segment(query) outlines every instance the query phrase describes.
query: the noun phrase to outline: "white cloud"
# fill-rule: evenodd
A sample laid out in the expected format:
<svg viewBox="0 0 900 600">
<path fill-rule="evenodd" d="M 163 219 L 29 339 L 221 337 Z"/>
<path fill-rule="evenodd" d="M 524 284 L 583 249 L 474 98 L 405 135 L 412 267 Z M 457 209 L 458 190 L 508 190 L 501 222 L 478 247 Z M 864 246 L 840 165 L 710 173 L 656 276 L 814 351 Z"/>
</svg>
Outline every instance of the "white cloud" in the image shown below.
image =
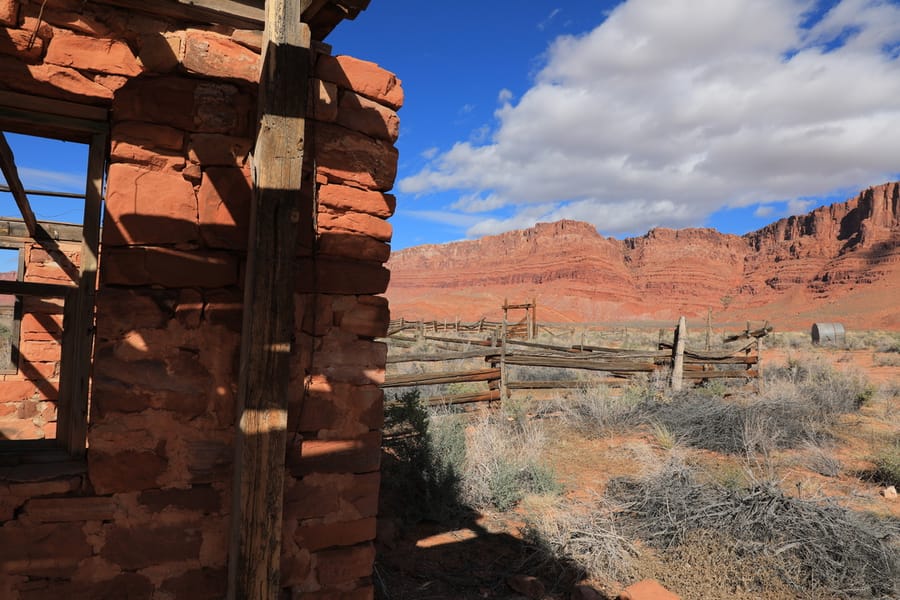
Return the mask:
<svg viewBox="0 0 900 600">
<path fill-rule="evenodd" d="M 757 217 L 768 217 L 774 213 L 774 207 L 770 205 L 761 205 L 756 208 L 753 214 Z"/>
<path fill-rule="evenodd" d="M 547 28 L 554 19 L 561 11 L 561 9 L 557 8 L 553 9 L 545 19 L 538 23 L 537 28 L 542 31 Z"/>
<path fill-rule="evenodd" d="M 809 27 L 814 0 L 629 0 L 615 8 L 601 25 L 583 36 L 562 36 L 554 41 L 532 87 L 514 104 L 502 100 L 490 140 L 461 141 L 437 157 L 428 167 L 398 182 L 400 191 L 421 194 L 455 189 L 468 198 L 501 197 L 519 207 L 512 217 L 481 222 L 468 233 L 531 225 L 539 218 L 570 215 L 593 222 L 605 233 L 639 232 L 655 225 L 682 226 L 700 223 L 719 208 L 785 201 L 801 207 L 797 199 L 880 183 L 897 175 L 900 152 L 900 63 L 896 49 L 900 41 L 900 5 L 882 0 L 844 0 Z"/>
<path fill-rule="evenodd" d="M 437 156 L 439 149 L 438 147 L 430 147 L 420 153 L 422 157 L 426 159 L 426 160 L 430 160 Z"/>
<path fill-rule="evenodd" d="M 19 166 L 17 170 L 21 180 L 26 188 L 38 189 L 42 191 L 58 191 L 78 193 L 84 193 L 86 185 L 86 176 L 83 174 L 34 168 Z"/>
<path fill-rule="evenodd" d="M 509 102 L 513 99 L 514 95 L 512 91 L 503 87 L 498 94 L 498 103 L 505 104 Z"/>
</svg>

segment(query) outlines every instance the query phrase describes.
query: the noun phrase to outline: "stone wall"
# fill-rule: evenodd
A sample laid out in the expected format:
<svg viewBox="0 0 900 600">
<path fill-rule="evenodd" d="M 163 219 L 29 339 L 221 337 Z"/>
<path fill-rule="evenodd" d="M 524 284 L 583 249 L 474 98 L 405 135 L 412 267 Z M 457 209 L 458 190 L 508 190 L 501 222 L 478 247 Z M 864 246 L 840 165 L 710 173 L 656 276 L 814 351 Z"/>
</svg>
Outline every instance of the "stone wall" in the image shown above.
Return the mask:
<svg viewBox="0 0 900 600">
<path fill-rule="evenodd" d="M 39 25 L 40 2 L 0 1 L 0 88 L 111 108 L 111 144 L 96 312 L 96 333 L 86 461 L 49 466 L 0 462 L 0 598 L 222 598 L 225 590 L 244 268 L 251 191 L 249 154 L 254 125 L 259 33 L 218 28 L 192 28 L 75 0 L 48 0 Z M 370 62 L 318 53 L 313 73 L 307 136 L 307 164 L 296 282 L 296 324 L 290 406 L 281 581 L 288 597 L 362 599 L 374 596 L 371 580 L 379 472 L 384 346 L 372 339 L 385 333 L 389 318 L 385 292 L 393 199 L 388 193 L 396 173 L 397 115 L 403 94 L 396 78 Z"/>
</svg>

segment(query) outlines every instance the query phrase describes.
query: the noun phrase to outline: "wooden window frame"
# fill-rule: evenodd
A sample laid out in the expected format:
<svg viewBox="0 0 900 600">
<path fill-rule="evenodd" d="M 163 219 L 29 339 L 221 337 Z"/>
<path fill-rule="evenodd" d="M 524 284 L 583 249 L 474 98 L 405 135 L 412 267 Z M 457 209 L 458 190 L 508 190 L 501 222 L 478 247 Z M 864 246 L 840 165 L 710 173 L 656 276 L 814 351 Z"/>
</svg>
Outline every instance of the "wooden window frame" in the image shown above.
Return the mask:
<svg viewBox="0 0 900 600">
<path fill-rule="evenodd" d="M 31 463 L 45 464 L 59 462 L 69 466 L 83 463 L 87 445 L 88 399 L 94 332 L 94 301 L 96 293 L 101 214 L 109 143 L 108 111 L 102 108 L 8 92 L 0 91 L 0 128 L 5 131 L 89 144 L 83 219 L 81 227 L 81 256 L 78 282 L 71 285 L 0 281 L 0 293 L 64 299 L 57 414 L 57 435 L 55 439 L 33 440 L 0 440 L 0 479 L 16 468 Z M 54 224 L 39 224 L 36 236 L 57 239 L 61 236 Z"/>
</svg>

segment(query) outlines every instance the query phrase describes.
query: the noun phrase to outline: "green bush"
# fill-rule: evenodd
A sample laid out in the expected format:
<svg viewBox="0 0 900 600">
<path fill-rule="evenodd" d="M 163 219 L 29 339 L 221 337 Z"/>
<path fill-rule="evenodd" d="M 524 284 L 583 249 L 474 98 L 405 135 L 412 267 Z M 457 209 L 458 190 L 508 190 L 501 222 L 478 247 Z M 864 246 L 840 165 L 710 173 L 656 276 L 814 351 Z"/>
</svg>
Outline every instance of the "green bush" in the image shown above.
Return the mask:
<svg viewBox="0 0 900 600">
<path fill-rule="evenodd" d="M 412 390 L 389 398 L 385 412 L 386 448 L 393 453 L 394 460 L 385 465 L 385 485 L 404 500 L 403 507 L 404 517 L 414 521 L 422 519 L 441 520 L 449 519 L 461 512 L 460 495 L 461 474 L 466 455 L 465 427 L 461 414 L 431 414 L 421 402 L 418 390 Z"/>
<path fill-rule="evenodd" d="M 876 470 L 875 476 L 881 482 L 886 485 L 891 485 L 900 487 L 900 436 L 894 442 L 879 450 L 874 459 Z"/>
</svg>

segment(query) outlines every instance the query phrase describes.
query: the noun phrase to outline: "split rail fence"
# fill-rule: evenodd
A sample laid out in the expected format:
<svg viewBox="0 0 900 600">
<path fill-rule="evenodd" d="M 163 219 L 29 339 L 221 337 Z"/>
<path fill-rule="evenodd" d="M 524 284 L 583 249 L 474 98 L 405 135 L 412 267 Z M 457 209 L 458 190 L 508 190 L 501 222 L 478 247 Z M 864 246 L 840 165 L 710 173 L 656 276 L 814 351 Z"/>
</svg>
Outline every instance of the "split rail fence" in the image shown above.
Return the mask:
<svg viewBox="0 0 900 600">
<path fill-rule="evenodd" d="M 772 329 L 767 323 L 754 331 L 748 323 L 744 331 L 728 337 L 726 341 L 739 342 L 738 346 L 719 351 L 699 350 L 686 347 L 686 325 L 683 316 L 673 331 L 671 342 L 662 340 L 663 329 L 656 349 L 639 350 L 586 345 L 582 334 L 582 343 L 568 346 L 521 340 L 540 328 L 535 322 L 528 323 L 526 327 L 482 320 L 472 323 L 392 320 L 386 342 L 408 345 L 425 342 L 443 346 L 444 350 L 419 353 L 389 352 L 387 365 L 406 363 L 432 363 L 453 364 L 463 360 L 484 359 L 483 368 L 407 374 L 390 374 L 386 378 L 382 388 L 402 388 L 448 384 L 485 383 L 483 390 L 458 394 L 445 394 L 425 399 L 426 403 L 447 405 L 498 401 L 509 398 L 513 390 L 567 390 L 588 388 L 597 385 L 626 385 L 635 375 L 648 374 L 664 377 L 673 390 L 680 390 L 686 383 L 725 378 L 755 380 L 758 390 L 761 380 L 761 360 L 764 338 Z M 558 374 L 562 371 L 569 379 L 558 378 L 533 379 L 543 369 L 552 369 Z M 573 378 L 584 371 L 604 374 L 598 378 Z"/>
</svg>

